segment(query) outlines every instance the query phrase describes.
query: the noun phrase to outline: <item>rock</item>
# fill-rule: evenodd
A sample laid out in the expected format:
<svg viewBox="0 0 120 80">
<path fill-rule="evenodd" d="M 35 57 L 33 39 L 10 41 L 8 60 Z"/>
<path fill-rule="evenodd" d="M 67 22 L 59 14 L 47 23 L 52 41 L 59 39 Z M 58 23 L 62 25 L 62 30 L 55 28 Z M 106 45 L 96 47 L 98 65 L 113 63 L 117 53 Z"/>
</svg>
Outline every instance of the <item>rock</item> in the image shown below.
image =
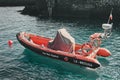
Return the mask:
<svg viewBox="0 0 120 80">
<path fill-rule="evenodd" d="M 0 0 L 0 6 L 19 6 L 32 5 L 35 3 L 35 0 L 13 0 L 15 1 L 11 0 Z"/>
<path fill-rule="evenodd" d="M 114 19 L 118 19 L 118 16 L 120 16 L 120 0 L 36 0 L 35 5 L 31 6 L 25 6 L 25 10 L 24 8 L 23 13 L 37 16 L 44 16 L 56 18 L 56 17 L 60 18 L 64 17 L 62 18 L 82 18 L 80 19 L 87 18 L 104 19 L 108 19 L 111 9 L 111 8 L 115 8 L 113 10 Z"/>
</svg>

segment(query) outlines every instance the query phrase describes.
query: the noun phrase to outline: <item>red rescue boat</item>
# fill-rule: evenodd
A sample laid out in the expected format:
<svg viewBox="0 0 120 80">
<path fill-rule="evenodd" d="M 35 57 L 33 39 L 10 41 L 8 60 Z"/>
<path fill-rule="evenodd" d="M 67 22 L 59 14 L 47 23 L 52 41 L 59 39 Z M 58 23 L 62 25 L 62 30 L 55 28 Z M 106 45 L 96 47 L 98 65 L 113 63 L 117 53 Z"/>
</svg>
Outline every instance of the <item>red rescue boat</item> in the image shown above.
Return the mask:
<svg viewBox="0 0 120 80">
<path fill-rule="evenodd" d="M 101 64 L 99 62 L 96 57 L 98 56 L 107 57 L 111 55 L 110 51 L 104 48 L 101 48 L 100 45 L 102 40 L 105 39 L 109 38 L 111 36 L 111 32 L 112 26 L 114 24 L 109 24 L 111 18 L 109 18 L 107 24 L 103 24 L 102 27 L 104 29 L 104 33 L 96 33 L 90 36 L 90 41 L 86 43 L 82 44 L 76 44 L 74 38 L 64 29 L 59 29 L 55 38 L 54 39 L 48 38 L 34 34 L 23 32 L 21 32 L 16 35 L 18 40 L 24 47 L 29 49 L 41 55 L 56 59 L 71 63 L 75 64 L 92 68 L 95 68 L 100 67 Z M 111 9 L 111 13 L 110 16 L 112 14 L 112 10 Z"/>
<path fill-rule="evenodd" d="M 50 41 L 53 39 L 47 38 L 33 34 L 22 32 L 20 33 L 18 33 L 17 36 L 18 41 L 26 48 L 27 48 L 41 55 L 46 56 L 57 59 L 62 60 L 66 62 L 70 62 L 71 63 L 80 65 L 93 68 L 96 68 L 100 66 L 100 63 L 96 60 L 98 59 L 88 56 L 87 56 L 84 54 L 80 54 L 78 50 L 81 48 L 81 45 L 77 44 L 75 44 L 75 53 L 73 54 L 74 53 L 58 50 L 52 49 L 48 47 L 49 40 Z"/>
<path fill-rule="evenodd" d="M 18 40 L 24 47 L 29 49 L 41 55 L 49 57 L 60 60 L 67 62 L 68 62 L 79 65 L 88 67 L 93 68 L 101 67 L 100 66 L 101 64 L 99 62 L 96 58 L 97 56 L 101 56 L 106 57 L 110 56 L 110 52 L 106 49 L 105 48 L 101 48 L 99 47 L 101 43 L 101 39 L 102 37 L 106 37 L 107 36 L 102 33 L 96 33 L 90 36 L 90 42 L 89 42 L 82 44 L 76 44 L 74 38 L 64 29 L 59 29 L 57 32 L 57 34 L 55 38 L 54 39 L 48 38 L 34 34 L 23 32 L 21 32 L 16 35 Z M 104 26 L 106 26 L 105 24 Z M 110 24 L 109 26 L 111 26 Z"/>
</svg>

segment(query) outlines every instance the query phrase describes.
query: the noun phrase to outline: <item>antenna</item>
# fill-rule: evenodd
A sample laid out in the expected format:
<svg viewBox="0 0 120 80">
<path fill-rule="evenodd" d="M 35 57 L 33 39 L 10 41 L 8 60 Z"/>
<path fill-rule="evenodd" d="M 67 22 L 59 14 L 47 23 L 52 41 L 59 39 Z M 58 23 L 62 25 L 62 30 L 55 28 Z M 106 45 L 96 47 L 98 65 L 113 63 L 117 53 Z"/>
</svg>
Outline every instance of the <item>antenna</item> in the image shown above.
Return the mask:
<svg viewBox="0 0 120 80">
<path fill-rule="evenodd" d="M 111 19 L 112 21 L 112 13 L 113 9 L 112 7 L 108 20 L 107 24 L 108 22 L 108 25 Z"/>
<path fill-rule="evenodd" d="M 104 24 L 102 24 L 102 28 L 104 29 L 104 33 L 100 36 L 103 38 L 105 38 L 105 39 L 110 37 L 112 33 L 111 31 L 112 29 L 113 23 L 110 23 L 110 19 L 111 21 L 113 17 L 112 16 L 113 7 L 110 12 L 109 19 L 108 17 L 108 22 Z"/>
</svg>

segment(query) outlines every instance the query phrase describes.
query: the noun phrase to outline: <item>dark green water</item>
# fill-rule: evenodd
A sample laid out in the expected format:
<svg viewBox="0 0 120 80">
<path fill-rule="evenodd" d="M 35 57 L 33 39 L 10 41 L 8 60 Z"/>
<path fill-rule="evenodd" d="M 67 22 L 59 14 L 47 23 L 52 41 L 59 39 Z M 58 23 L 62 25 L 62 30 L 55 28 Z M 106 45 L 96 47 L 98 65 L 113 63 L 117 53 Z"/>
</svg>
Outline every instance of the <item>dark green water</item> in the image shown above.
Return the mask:
<svg viewBox="0 0 120 80">
<path fill-rule="evenodd" d="M 26 15 L 22 15 L 18 12 L 16 11 L 24 9 L 22 8 L 24 7 L 0 7 L 0 80 L 119 80 L 120 78 L 120 28 L 118 28 L 120 24 L 115 24 L 113 29 L 113 33 L 111 37 L 106 41 L 103 41 L 102 47 L 104 47 L 110 50 L 112 54 L 112 56 L 106 58 L 98 57 L 98 59 L 102 65 L 101 66 L 101 67 L 94 70 L 92 69 L 82 67 L 67 63 L 48 58 L 40 56 L 29 50 L 20 45 L 16 38 L 16 33 L 23 31 L 30 32 L 49 37 L 53 38 L 55 35 L 57 30 L 64 27 L 65 28 L 69 31 L 72 36 L 76 39 L 76 42 L 81 43 L 88 41 L 89 35 L 90 35 L 96 32 L 101 32 L 103 31 L 101 27 L 101 25 L 104 21 L 93 21 L 87 20 L 89 21 L 82 20 L 78 21 L 78 20 L 75 21 L 71 20 L 57 20 L 43 19 L 39 19 L 35 17 L 31 17 Z M 12 49 L 8 47 L 7 42 L 11 38 L 14 42 Z"/>
</svg>

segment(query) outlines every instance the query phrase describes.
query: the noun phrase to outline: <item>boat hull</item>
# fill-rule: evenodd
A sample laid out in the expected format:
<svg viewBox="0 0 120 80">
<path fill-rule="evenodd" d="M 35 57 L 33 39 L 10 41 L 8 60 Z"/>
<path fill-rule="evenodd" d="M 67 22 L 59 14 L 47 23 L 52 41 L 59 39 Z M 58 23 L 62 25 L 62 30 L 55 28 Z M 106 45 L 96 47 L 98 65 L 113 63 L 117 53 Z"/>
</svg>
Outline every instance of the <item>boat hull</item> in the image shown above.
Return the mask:
<svg viewBox="0 0 120 80">
<path fill-rule="evenodd" d="M 47 48 L 43 46 L 40 46 L 33 44 L 27 40 L 23 38 L 22 37 L 21 33 L 18 33 L 16 36 L 18 40 L 24 47 L 29 49 L 37 53 L 38 54 L 43 55 L 41 56 L 46 56 L 52 58 L 64 61 L 64 62 L 68 62 L 73 64 L 77 64 L 78 65 L 87 67 L 94 68 L 100 67 L 100 63 L 95 59 L 92 58 L 92 59 L 85 57 L 85 58 L 82 56 L 78 56 L 71 54 L 69 54 L 65 52 L 52 50 Z"/>
<path fill-rule="evenodd" d="M 97 53 L 98 56 L 107 57 L 111 55 L 110 51 L 104 48 L 100 48 Z"/>
</svg>

